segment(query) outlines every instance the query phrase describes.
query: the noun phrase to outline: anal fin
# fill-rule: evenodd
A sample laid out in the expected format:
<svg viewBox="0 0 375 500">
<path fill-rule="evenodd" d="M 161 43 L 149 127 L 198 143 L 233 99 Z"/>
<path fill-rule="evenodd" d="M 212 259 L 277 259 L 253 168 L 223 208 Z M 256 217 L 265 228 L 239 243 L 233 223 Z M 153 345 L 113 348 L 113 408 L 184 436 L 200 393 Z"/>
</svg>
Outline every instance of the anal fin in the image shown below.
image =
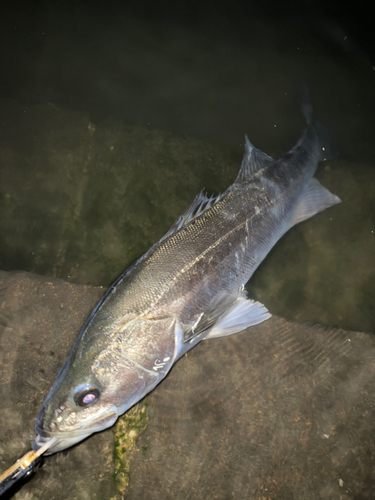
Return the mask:
<svg viewBox="0 0 375 500">
<path fill-rule="evenodd" d="M 332 193 L 321 185 L 317 179 L 313 177 L 310 181 L 306 189 L 302 199 L 296 210 L 292 223 L 292 226 L 309 218 L 331 206 L 332 206 L 341 202 L 340 198 Z"/>
</svg>

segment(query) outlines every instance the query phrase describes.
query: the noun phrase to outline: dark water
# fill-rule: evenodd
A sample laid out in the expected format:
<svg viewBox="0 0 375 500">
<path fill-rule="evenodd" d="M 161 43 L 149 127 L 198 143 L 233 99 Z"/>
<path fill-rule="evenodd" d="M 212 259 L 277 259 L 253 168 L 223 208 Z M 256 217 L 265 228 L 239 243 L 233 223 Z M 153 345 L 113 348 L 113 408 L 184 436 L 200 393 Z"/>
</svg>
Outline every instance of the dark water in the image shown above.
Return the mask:
<svg viewBox="0 0 375 500">
<path fill-rule="evenodd" d="M 277 157 L 287 151 L 297 140 L 305 126 L 295 99 L 301 82 L 308 83 L 316 116 L 336 134 L 341 156 L 320 169 L 317 177 L 343 200 L 342 204 L 292 230 L 276 247 L 251 281 L 251 290 L 276 314 L 374 332 L 374 206 L 375 171 L 373 165 L 374 109 L 375 105 L 373 41 L 365 19 L 336 13 L 330 4 L 260 4 L 219 2 L 135 3 L 101 5 L 83 2 L 54 5 L 47 2 L 11 4 L 2 17 L 1 135 L 1 230 L 0 267 L 5 270 L 21 269 L 86 283 L 107 285 L 128 265 L 158 239 L 203 186 L 210 192 L 223 191 L 236 175 L 241 159 L 244 132 L 256 146 Z"/>
</svg>

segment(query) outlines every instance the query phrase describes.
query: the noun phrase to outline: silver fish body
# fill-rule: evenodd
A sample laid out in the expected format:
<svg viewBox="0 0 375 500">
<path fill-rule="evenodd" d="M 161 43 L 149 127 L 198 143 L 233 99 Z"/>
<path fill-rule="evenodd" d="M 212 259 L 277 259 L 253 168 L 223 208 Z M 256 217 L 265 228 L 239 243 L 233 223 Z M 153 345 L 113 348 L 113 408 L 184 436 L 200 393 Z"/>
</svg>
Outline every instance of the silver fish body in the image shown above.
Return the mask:
<svg viewBox="0 0 375 500">
<path fill-rule="evenodd" d="M 247 298 L 243 288 L 255 270 L 278 240 L 290 227 L 339 202 L 338 198 L 322 187 L 313 176 L 319 162 L 335 154 L 334 140 L 326 129 L 312 120 L 307 106 L 305 110 L 308 126 L 301 140 L 283 159 L 274 160 L 258 150 L 246 139 L 244 159 L 236 181 L 220 197 L 208 199 L 202 192 L 173 225 L 166 235 L 126 271 L 109 289 L 86 322 L 39 413 L 36 424 L 37 437 L 32 446 L 36 449 L 52 440 L 48 454 L 62 450 L 92 434 L 112 425 L 118 417 L 152 390 L 166 375 L 177 359 L 202 340 L 235 333 L 269 318 L 270 314 L 264 306 Z"/>
</svg>

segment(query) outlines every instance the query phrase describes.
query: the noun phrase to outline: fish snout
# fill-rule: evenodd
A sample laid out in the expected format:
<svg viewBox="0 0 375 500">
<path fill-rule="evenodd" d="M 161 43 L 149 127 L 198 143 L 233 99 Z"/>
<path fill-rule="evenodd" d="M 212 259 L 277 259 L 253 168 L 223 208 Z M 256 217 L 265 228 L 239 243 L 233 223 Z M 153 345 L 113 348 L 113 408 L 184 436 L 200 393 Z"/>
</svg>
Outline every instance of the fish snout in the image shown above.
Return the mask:
<svg viewBox="0 0 375 500">
<path fill-rule="evenodd" d="M 35 426 L 35 432 L 39 435 L 43 437 L 49 438 L 54 433 L 59 432 L 59 428 L 58 423 L 61 418 L 62 409 L 58 408 L 52 415 L 50 411 L 48 412 L 45 404 L 43 404 L 37 416 Z"/>
<path fill-rule="evenodd" d="M 41 436 L 48 436 L 48 433 L 46 433 L 45 428 L 45 419 L 46 409 L 44 404 L 43 404 L 37 416 L 35 426 L 35 432 Z"/>
<path fill-rule="evenodd" d="M 50 442 L 52 443 L 46 449 L 45 455 L 49 455 L 63 450 L 85 439 L 93 433 L 101 431 L 114 424 L 118 416 L 116 407 L 112 405 L 104 411 L 89 418 L 81 418 L 74 412 L 69 412 L 67 408 L 59 408 L 49 415 L 48 409 L 43 406 L 38 414 L 35 427 L 35 431 L 37 435 L 32 446 L 35 451 Z M 82 414 L 81 417 L 89 417 L 89 415 Z"/>
</svg>

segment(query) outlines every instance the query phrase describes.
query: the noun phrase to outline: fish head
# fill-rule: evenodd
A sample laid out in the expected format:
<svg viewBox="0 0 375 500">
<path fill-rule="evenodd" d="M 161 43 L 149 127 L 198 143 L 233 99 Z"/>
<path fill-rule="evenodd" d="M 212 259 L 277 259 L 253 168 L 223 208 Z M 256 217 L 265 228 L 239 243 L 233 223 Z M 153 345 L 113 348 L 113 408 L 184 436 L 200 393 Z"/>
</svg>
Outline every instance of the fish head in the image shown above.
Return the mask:
<svg viewBox="0 0 375 500">
<path fill-rule="evenodd" d="M 113 386 L 107 387 L 99 377 L 90 369 L 82 369 L 78 371 L 75 363 L 71 364 L 68 358 L 58 376 L 42 406 L 37 417 L 35 428 L 37 435 L 33 445 L 35 450 L 42 446 L 51 439 L 57 440 L 54 445 L 49 448 L 46 454 L 51 454 L 69 447 L 84 439 L 94 432 L 100 431 L 114 424 L 118 416 L 117 408 L 112 397 Z"/>
<path fill-rule="evenodd" d="M 130 347 L 119 338 L 109 344 L 87 342 L 82 338 L 77 341 L 59 373 L 57 378 L 43 404 L 37 417 L 35 428 L 37 435 L 32 447 L 37 450 L 50 441 L 51 445 L 45 454 L 47 455 L 61 451 L 81 441 L 91 435 L 113 425 L 119 416 L 145 396 L 164 377 L 172 362 L 174 344 L 170 346 L 169 355 L 164 355 L 164 362 L 159 360 L 158 351 L 148 349 L 147 355 L 144 354 L 145 349 Z M 140 320 L 127 327 L 126 338 L 141 338 L 147 325 Z M 153 329 L 157 326 L 157 322 L 152 322 Z M 146 349 L 148 342 L 144 342 Z M 91 340 L 95 336 L 90 335 Z"/>
</svg>

